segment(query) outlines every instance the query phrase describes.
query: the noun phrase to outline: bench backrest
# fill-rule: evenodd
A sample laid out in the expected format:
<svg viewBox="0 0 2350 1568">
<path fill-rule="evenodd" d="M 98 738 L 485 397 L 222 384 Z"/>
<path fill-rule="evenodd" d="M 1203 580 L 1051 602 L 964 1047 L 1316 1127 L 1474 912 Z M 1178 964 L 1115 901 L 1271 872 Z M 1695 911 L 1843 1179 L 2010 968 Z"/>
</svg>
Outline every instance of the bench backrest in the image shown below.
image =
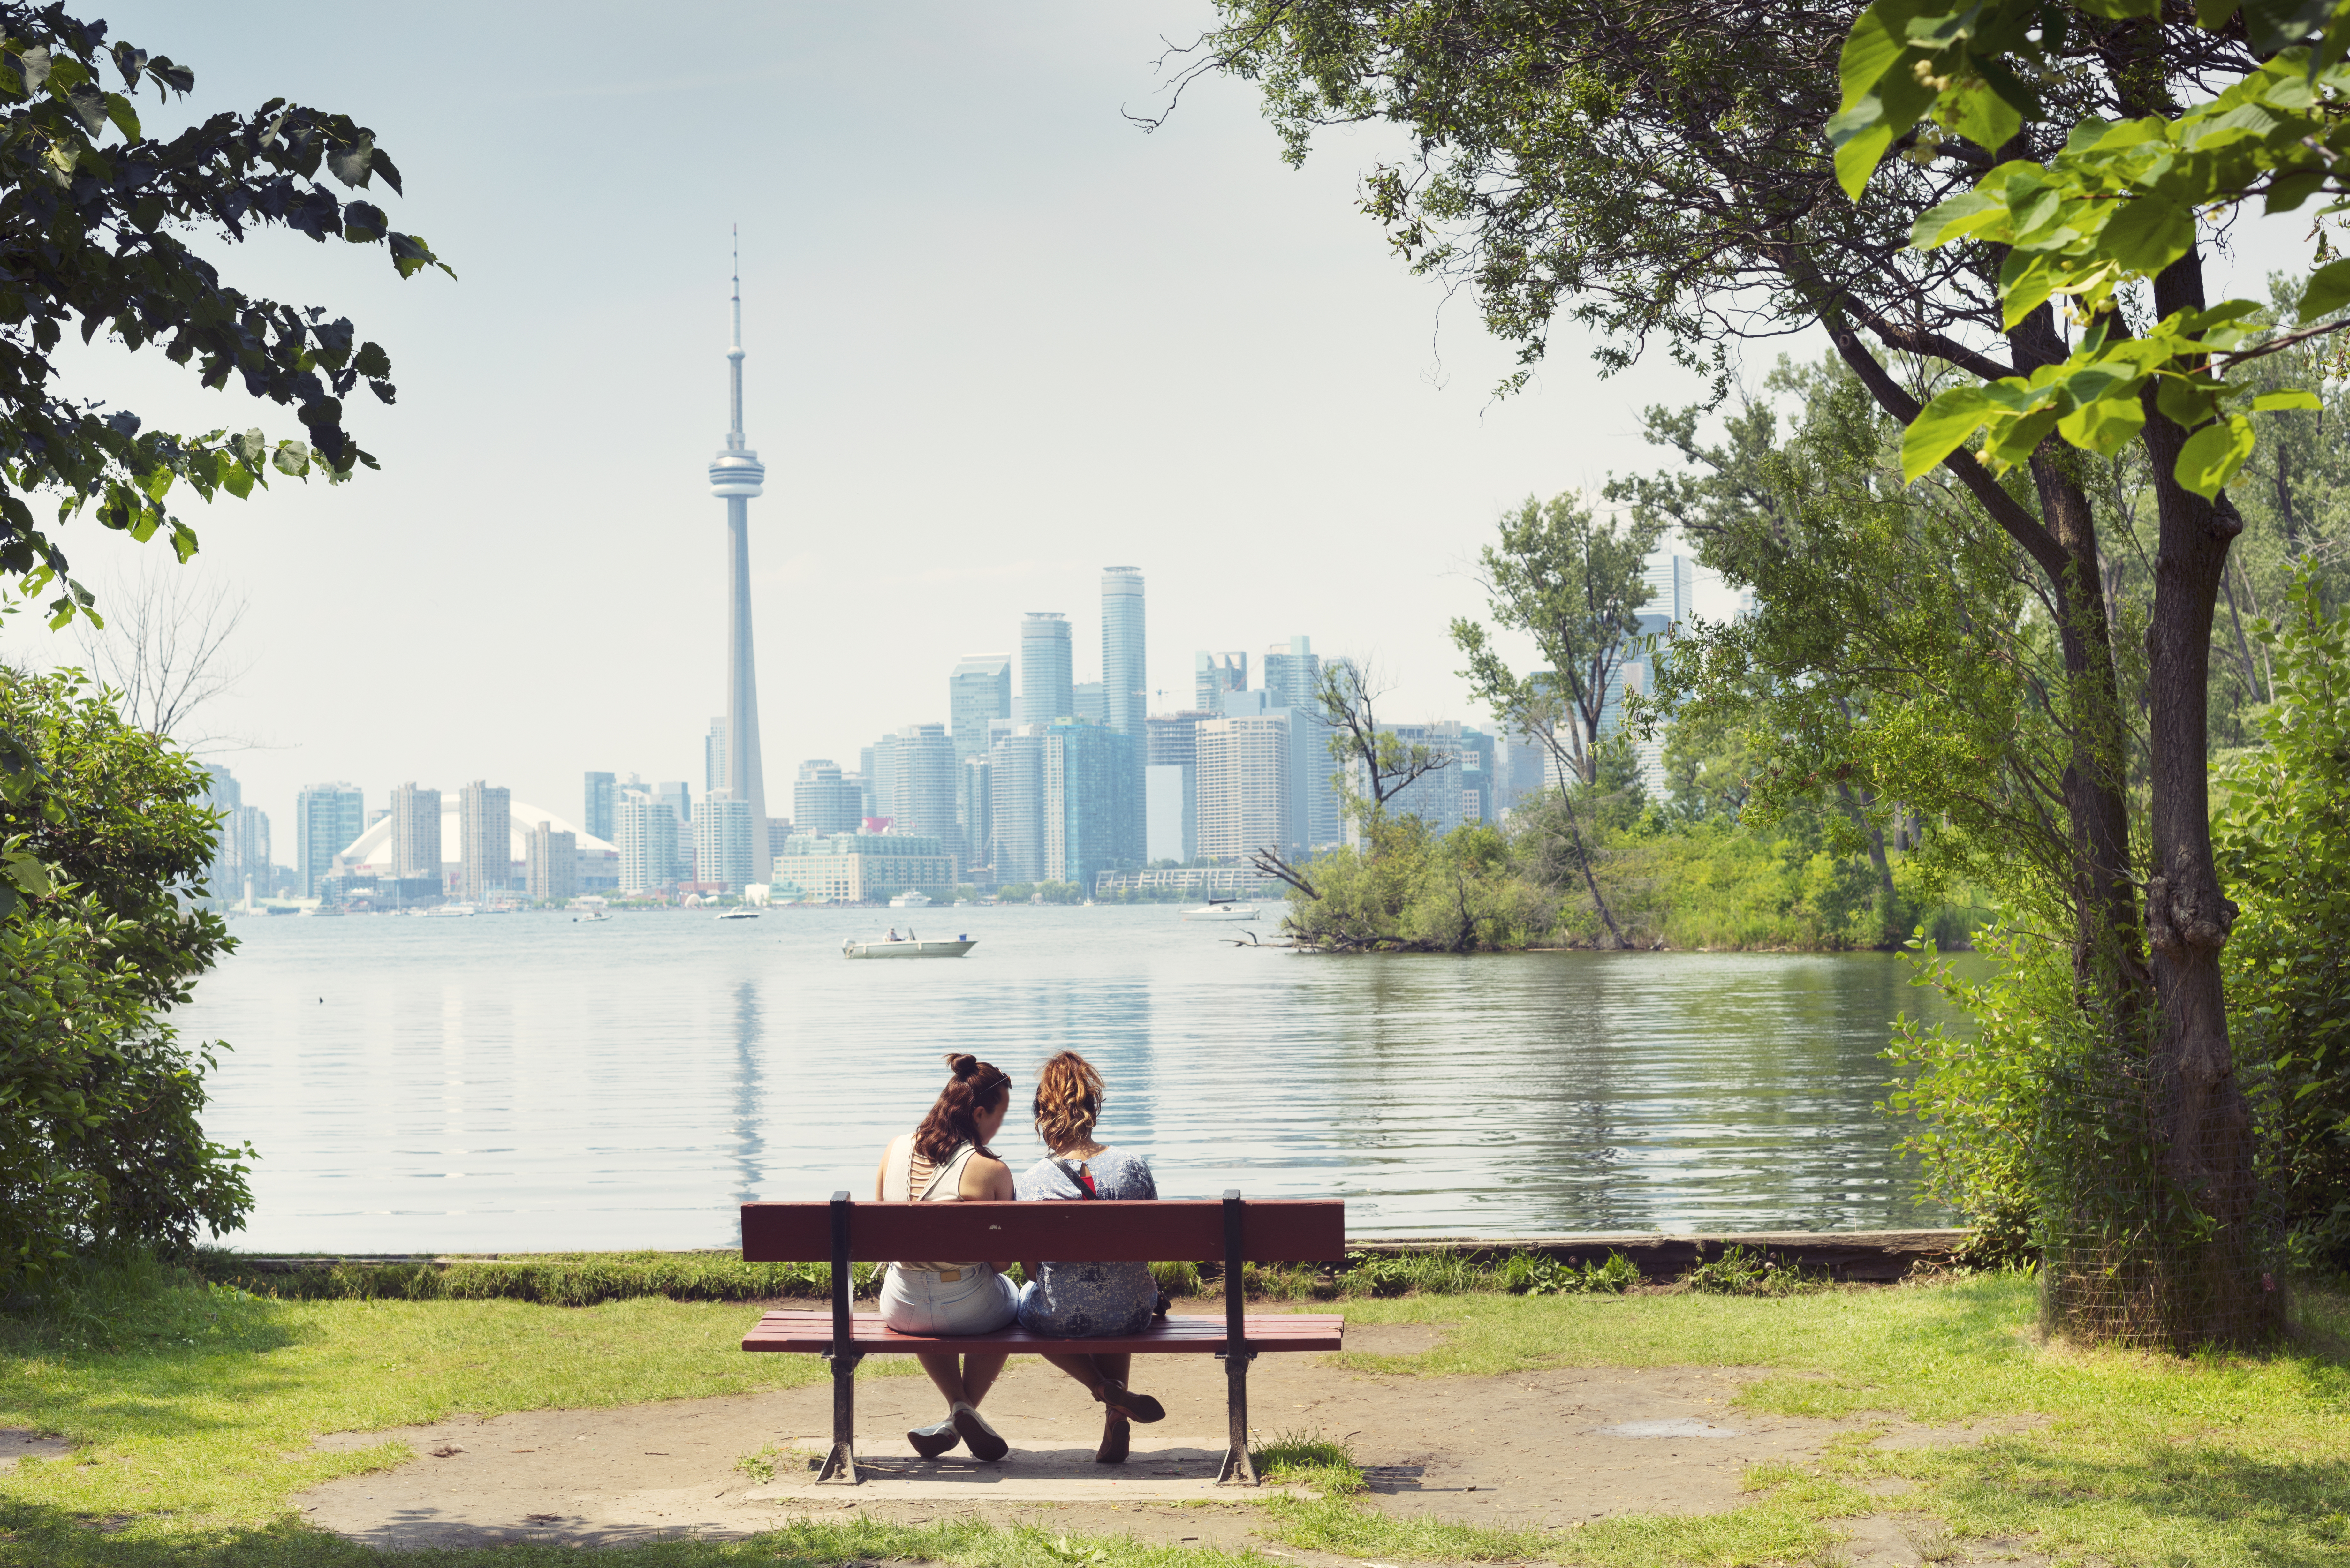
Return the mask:
<svg viewBox="0 0 2350 1568">
<path fill-rule="evenodd" d="M 1224 1204 L 1215 1200 L 1071 1200 L 1039 1201 L 855 1202 L 848 1205 L 849 1261 L 1022 1259 L 1096 1262 L 1213 1261 L 1227 1256 Z M 1336 1262 L 1346 1256 L 1345 1208 L 1343 1199 L 1268 1199 L 1242 1203 L 1241 1254 L 1248 1262 Z M 820 1202 L 753 1202 L 741 1207 L 744 1262 L 828 1262 L 834 1257 L 830 1204 Z"/>
</svg>

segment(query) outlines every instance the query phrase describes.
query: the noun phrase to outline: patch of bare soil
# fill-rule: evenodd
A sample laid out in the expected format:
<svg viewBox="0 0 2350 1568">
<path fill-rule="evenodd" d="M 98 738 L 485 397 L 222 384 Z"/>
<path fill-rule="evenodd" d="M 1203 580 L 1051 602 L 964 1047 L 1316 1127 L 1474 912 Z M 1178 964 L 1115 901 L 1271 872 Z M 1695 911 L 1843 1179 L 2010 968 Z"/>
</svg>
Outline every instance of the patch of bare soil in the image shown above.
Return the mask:
<svg viewBox="0 0 2350 1568">
<path fill-rule="evenodd" d="M 1100 1411 L 1076 1385 L 1041 1362 L 1015 1362 L 985 1401 L 987 1416 L 1014 1447 L 1006 1460 L 982 1465 L 959 1449 L 940 1462 L 916 1459 L 901 1434 L 941 1417 L 936 1393 L 919 1376 L 859 1382 L 858 1447 L 868 1483 L 857 1489 L 814 1486 L 809 1466 L 828 1440 L 830 1386 L 600 1410 L 546 1410 L 319 1439 L 335 1449 L 404 1441 L 418 1457 L 392 1470 L 327 1482 L 296 1501 L 312 1523 L 371 1545 L 405 1548 L 523 1539 L 610 1545 L 680 1534 L 744 1536 L 797 1519 L 865 1515 L 910 1522 L 965 1515 L 1231 1549 L 1253 1546 L 1302 1563 L 1315 1560 L 1256 1536 L 1259 1511 L 1213 1488 L 1225 1418 L 1223 1366 L 1204 1355 L 1139 1359 L 1135 1382 L 1167 1404 L 1166 1422 L 1135 1428 L 1135 1455 L 1121 1468 L 1091 1464 Z M 1760 1460 L 1813 1459 L 1837 1432 L 1892 1425 L 1883 1443 L 1968 1440 L 1976 1435 L 1870 1421 L 1762 1417 L 1727 1407 L 1740 1386 L 1762 1374 L 1752 1368 L 1573 1369 L 1489 1378 L 1383 1377 L 1336 1369 L 1316 1356 L 1263 1356 L 1251 1368 L 1251 1422 L 1260 1441 L 1290 1432 L 1348 1442 L 1369 1478 L 1371 1507 L 1468 1523 L 1560 1528 L 1619 1513 L 1719 1511 L 1737 1505 L 1742 1469 Z M 1350 1328 L 1349 1349 L 1407 1355 L 1429 1347 L 1433 1331 L 1412 1324 Z M 1890 1550 L 1856 1542 L 1856 1560 L 1922 1561 Z M 737 1461 L 769 1449 L 772 1475 L 745 1473 Z"/>
</svg>

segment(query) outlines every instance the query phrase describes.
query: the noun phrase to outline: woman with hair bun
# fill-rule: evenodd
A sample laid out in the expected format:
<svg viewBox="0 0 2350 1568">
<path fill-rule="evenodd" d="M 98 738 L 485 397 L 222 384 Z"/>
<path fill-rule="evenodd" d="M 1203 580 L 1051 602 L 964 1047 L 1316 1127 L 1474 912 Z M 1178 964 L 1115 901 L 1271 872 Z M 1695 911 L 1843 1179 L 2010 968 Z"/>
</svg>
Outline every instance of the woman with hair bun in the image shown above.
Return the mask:
<svg viewBox="0 0 2350 1568">
<path fill-rule="evenodd" d="M 1009 1112 L 1010 1076 L 968 1054 L 950 1054 L 951 1078 L 918 1129 L 890 1141 L 877 1170 L 876 1195 L 879 1201 L 1009 1200 L 1016 1195 L 1009 1168 L 988 1147 Z M 882 1320 L 894 1332 L 928 1335 L 976 1334 L 1003 1329 L 1014 1320 L 1017 1292 L 1002 1272 L 1009 1262 L 897 1262 L 888 1264 L 880 1293 Z M 907 1432 L 909 1443 L 924 1458 L 938 1458 L 962 1441 L 983 1461 L 1002 1459 L 1009 1446 L 979 1414 L 977 1407 L 1008 1359 L 1004 1353 L 920 1352 L 917 1358 L 949 1404 L 946 1420 Z"/>
<path fill-rule="evenodd" d="M 1093 1135 L 1106 1099 L 1103 1079 L 1084 1057 L 1063 1051 L 1042 1066 L 1033 1107 L 1036 1129 L 1050 1155 L 1018 1178 L 1015 1192 L 1022 1200 L 1077 1199 L 1156 1199 L 1155 1181 L 1147 1161 L 1138 1154 L 1104 1146 Z M 1029 1331 L 1064 1337 L 1128 1336 L 1150 1325 L 1160 1298 L 1146 1262 L 1023 1262 L 1030 1281 L 1019 1297 L 1018 1320 Z M 1159 1400 L 1127 1389 L 1132 1356 L 1121 1355 L 1045 1355 L 1045 1359 L 1085 1386 L 1105 1407 L 1105 1427 L 1096 1460 L 1102 1463 L 1122 1463 L 1129 1454 L 1130 1421 L 1155 1422 L 1166 1414 Z"/>
</svg>

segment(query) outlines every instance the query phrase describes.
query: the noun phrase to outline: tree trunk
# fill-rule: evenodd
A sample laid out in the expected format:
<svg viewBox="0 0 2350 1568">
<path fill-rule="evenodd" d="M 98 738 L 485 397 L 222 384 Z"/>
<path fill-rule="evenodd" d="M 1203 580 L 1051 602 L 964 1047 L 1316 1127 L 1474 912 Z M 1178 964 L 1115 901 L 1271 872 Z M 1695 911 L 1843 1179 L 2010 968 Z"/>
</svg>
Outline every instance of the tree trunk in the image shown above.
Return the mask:
<svg viewBox="0 0 2350 1568">
<path fill-rule="evenodd" d="M 1847 814 L 1866 836 L 1869 858 L 1879 887 L 1880 947 L 1898 948 L 1904 935 L 1898 928 L 1896 914 L 1896 894 L 1883 833 L 1871 815 L 1874 797 L 1866 792 L 1856 793 L 1847 783 L 1839 779 L 1836 788 Z"/>
<path fill-rule="evenodd" d="M 2057 608 L 2055 626 L 2066 676 L 2064 721 L 2070 732 L 2070 755 L 2063 781 L 2073 841 L 2075 974 L 2079 982 L 2121 1020 L 2132 1016 L 2144 980 L 2136 895 L 2131 876 L 2125 723 L 2093 512 L 2085 485 L 2086 454 L 2051 435 L 2033 452 L 2030 463 L 2044 525 L 2063 553 L 2061 564 L 2043 562 Z M 2009 337 L 2019 375 L 2064 360 L 2070 353 L 2044 304 L 2018 323 Z"/>
<path fill-rule="evenodd" d="M 2208 799 L 2208 678 L 2216 606 L 2230 544 L 2243 524 L 2231 503 L 2207 501 L 2176 483 L 2173 465 L 2189 432 L 2162 415 L 2148 387 L 2144 440 L 2152 464 L 2158 523 L 2155 597 L 2147 629 L 2151 776 L 2151 850 L 2145 916 L 2160 1015 L 2149 1063 L 2158 1167 L 2178 1203 L 2192 1208 L 2166 1228 L 2178 1238 L 2168 1287 L 2170 1339 L 2178 1345 L 2245 1339 L 2271 1327 L 2272 1293 L 2264 1290 L 2251 1232 L 2255 1157 L 2251 1116 L 2231 1061 L 2220 958 L 2237 909 L 2222 895 L 2211 853 Z M 2155 280 L 2156 317 L 2204 305 L 2199 255 L 2192 250 Z"/>
</svg>

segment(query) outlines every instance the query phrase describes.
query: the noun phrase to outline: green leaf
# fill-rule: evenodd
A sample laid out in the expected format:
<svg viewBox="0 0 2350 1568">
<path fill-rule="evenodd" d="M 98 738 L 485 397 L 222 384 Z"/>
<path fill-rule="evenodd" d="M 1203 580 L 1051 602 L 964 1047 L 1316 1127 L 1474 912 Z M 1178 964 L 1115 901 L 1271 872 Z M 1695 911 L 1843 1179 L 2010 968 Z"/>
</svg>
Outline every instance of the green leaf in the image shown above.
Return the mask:
<svg viewBox="0 0 2350 1568">
<path fill-rule="evenodd" d="M 2147 420 L 2143 405 L 2134 389 L 2125 392 L 2114 392 L 2084 402 L 2058 422 L 2058 432 L 2067 442 L 2104 456 L 2111 456 L 2139 436 Z"/>
<path fill-rule="evenodd" d="M 1902 441 L 1902 463 L 1905 479 L 1912 482 L 1936 466 L 1965 442 L 1981 426 L 1997 403 L 1987 387 L 1970 386 L 1950 389 L 1934 399 L 1906 429 Z"/>
<path fill-rule="evenodd" d="M 93 84 L 85 81 L 74 86 L 62 95 L 68 106 L 89 135 L 98 136 L 109 122 L 108 95 Z"/>
<path fill-rule="evenodd" d="M 237 499 L 244 499 L 249 495 L 254 483 L 254 476 L 229 451 L 223 451 L 216 455 L 217 483 Z"/>
<path fill-rule="evenodd" d="M 140 125 L 130 101 L 120 94 L 107 93 L 105 97 L 108 117 L 127 140 L 137 140 L 141 137 Z"/>
<path fill-rule="evenodd" d="M 44 86 L 51 70 L 52 54 L 46 45 L 25 50 L 20 57 L 23 65 L 23 84 L 27 94 L 36 93 Z"/>
<path fill-rule="evenodd" d="M 2148 192 L 2127 202 L 2106 224 L 2098 241 L 2100 250 L 2133 271 L 2147 275 L 2155 275 L 2189 251 L 2194 241 L 2194 222 L 2191 213 L 2166 195 Z"/>
<path fill-rule="evenodd" d="M 2220 389 L 2213 384 L 2186 376 L 2166 375 L 2158 382 L 2157 407 L 2165 417 L 2184 427 L 2200 426 L 2217 411 Z"/>
<path fill-rule="evenodd" d="M 2323 410 L 2323 403 L 2315 395 L 2305 390 L 2292 389 L 2262 394 L 2254 398 L 2251 406 L 2254 411 L 2267 411 L 2283 410 Z"/>
<path fill-rule="evenodd" d="M 1979 234 L 2000 223 L 2009 214 L 2003 194 L 1989 193 L 1980 187 L 1947 199 L 1920 216 L 1913 225 L 1911 242 L 1917 249 L 1929 249 Z"/>
<path fill-rule="evenodd" d="M 2350 259 L 2334 262 L 2320 269 L 2311 276 L 2303 294 L 2297 323 L 2304 325 L 2313 323 L 2331 314 L 2350 301 Z"/>
<path fill-rule="evenodd" d="M 1838 62 L 1843 109 L 1856 109 L 1865 98 L 1874 96 L 1881 80 L 1908 52 L 1908 23 L 1923 9 L 1923 0 L 1876 0 L 1854 24 L 1842 47 Z"/>
<path fill-rule="evenodd" d="M 2214 498 L 2251 455 L 2256 443 L 2251 421 L 2239 415 L 2230 417 L 2225 422 L 2210 425 L 2190 436 L 2181 452 L 2174 471 L 2180 485 L 2208 499 Z"/>
</svg>

